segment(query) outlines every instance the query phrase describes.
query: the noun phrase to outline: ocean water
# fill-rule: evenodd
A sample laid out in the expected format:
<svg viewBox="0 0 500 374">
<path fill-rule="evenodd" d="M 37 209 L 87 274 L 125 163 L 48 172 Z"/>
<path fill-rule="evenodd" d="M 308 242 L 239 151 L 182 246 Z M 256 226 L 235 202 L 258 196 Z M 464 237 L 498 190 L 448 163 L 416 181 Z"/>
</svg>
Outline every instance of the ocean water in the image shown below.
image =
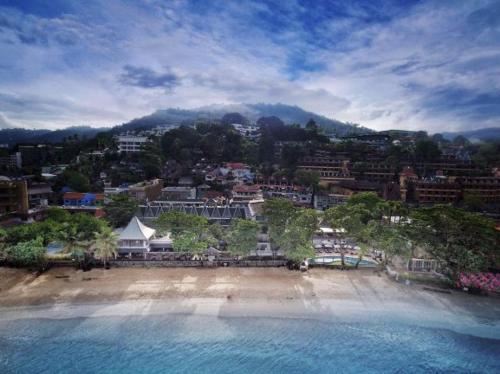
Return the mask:
<svg viewBox="0 0 500 374">
<path fill-rule="evenodd" d="M 235 373 L 243 374 L 252 373 L 500 373 L 500 340 L 480 338 L 441 329 L 434 329 L 393 323 L 348 323 L 299 319 L 245 318 L 223 318 L 196 316 L 157 316 L 142 316 L 57 319 L 29 319 L 10 321 L 0 321 L 0 373 Z"/>
</svg>

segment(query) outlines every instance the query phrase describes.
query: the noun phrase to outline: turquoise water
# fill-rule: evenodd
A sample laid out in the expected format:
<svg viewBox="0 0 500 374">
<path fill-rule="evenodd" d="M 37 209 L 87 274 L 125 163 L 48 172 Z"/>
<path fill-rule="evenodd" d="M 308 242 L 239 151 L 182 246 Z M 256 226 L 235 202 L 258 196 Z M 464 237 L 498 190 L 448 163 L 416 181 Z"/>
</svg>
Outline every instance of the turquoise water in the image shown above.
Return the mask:
<svg viewBox="0 0 500 374">
<path fill-rule="evenodd" d="M 329 265 L 339 265 L 341 261 L 341 256 L 340 255 L 336 256 L 323 256 L 314 258 L 310 260 L 310 264 L 317 264 L 322 265 L 320 264 Z M 362 259 L 359 263 L 358 267 L 377 267 L 378 264 L 375 261 L 371 260 Z M 344 259 L 345 264 L 355 266 L 358 261 L 358 257 L 345 256 Z"/>
<path fill-rule="evenodd" d="M 181 316 L 121 317 L 77 318 L 60 320 L 40 319 L 0 322 L 0 373 L 221 373 L 480 373 L 500 373 L 500 341 L 475 337 L 447 331 L 390 323 L 385 324 L 325 322 L 310 320 L 252 318 L 248 319 Z"/>
</svg>

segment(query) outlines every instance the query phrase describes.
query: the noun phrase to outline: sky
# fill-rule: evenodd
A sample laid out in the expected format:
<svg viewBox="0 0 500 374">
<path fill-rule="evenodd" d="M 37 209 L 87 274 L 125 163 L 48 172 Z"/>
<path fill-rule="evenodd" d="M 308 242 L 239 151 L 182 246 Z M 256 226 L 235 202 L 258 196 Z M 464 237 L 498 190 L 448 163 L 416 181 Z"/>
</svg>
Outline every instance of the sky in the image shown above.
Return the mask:
<svg viewBox="0 0 500 374">
<path fill-rule="evenodd" d="M 283 103 L 293 105 L 339 120 L 353 122 L 377 130 L 394 128 L 434 132 L 478 129 L 484 127 L 500 127 L 500 0 L 379 1 L 321 0 L 242 1 L 74 0 L 0 0 L 0 127 L 59 128 L 75 125 L 111 126 L 169 107 L 192 108 L 215 104 L 260 103 Z"/>
</svg>

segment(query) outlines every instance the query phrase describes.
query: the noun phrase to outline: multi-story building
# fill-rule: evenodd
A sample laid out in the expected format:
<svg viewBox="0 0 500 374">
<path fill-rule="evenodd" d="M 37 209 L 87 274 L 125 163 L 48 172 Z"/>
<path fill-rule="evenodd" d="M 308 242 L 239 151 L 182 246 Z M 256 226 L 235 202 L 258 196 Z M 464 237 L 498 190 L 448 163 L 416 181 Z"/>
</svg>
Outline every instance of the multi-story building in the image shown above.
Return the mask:
<svg viewBox="0 0 500 374">
<path fill-rule="evenodd" d="M 392 165 L 382 162 L 358 162 L 353 165 L 352 169 L 352 173 L 354 177 L 358 180 L 366 180 L 372 182 L 381 182 L 385 183 L 394 181 L 397 178 L 396 167 Z"/>
<path fill-rule="evenodd" d="M 456 176 L 477 175 L 483 172 L 470 163 L 454 162 L 450 162 L 441 160 L 437 162 L 418 163 L 416 166 L 416 171 L 419 175 L 423 176 L 434 175 L 438 172 L 442 172 L 443 175 L 452 176 Z"/>
<path fill-rule="evenodd" d="M 418 177 L 411 167 L 407 166 L 400 172 L 399 177 L 400 192 L 401 200 L 406 202 L 410 199 L 411 191 L 414 185 L 418 181 Z"/>
<path fill-rule="evenodd" d="M 118 149 L 120 153 L 132 153 L 141 151 L 143 148 L 149 141 L 148 137 L 144 136 L 128 135 L 120 135 L 117 137 Z"/>
<path fill-rule="evenodd" d="M 337 206 L 345 203 L 349 197 L 349 195 L 342 194 L 338 193 L 319 193 L 314 196 L 314 204 L 313 202 L 314 209 L 323 211 L 331 207 Z"/>
<path fill-rule="evenodd" d="M 350 170 L 350 160 L 343 158 L 339 158 L 328 156 L 307 156 L 299 159 L 298 169 L 308 171 L 317 172 L 320 177 L 320 184 L 327 186 L 337 184 L 342 181 L 353 180 L 355 179 Z"/>
<path fill-rule="evenodd" d="M 263 195 L 261 189 L 259 185 L 247 185 L 240 184 L 238 185 L 233 185 L 231 197 L 234 202 L 246 202 L 254 200 L 259 200 L 263 199 Z"/>
<path fill-rule="evenodd" d="M 479 199 L 485 203 L 500 203 L 500 177 L 494 176 L 482 176 L 478 177 L 472 176 L 466 176 L 464 177 L 459 177 L 455 180 L 461 185 L 462 189 L 463 196 L 473 196 Z"/>
<path fill-rule="evenodd" d="M 127 194 L 128 192 L 128 185 L 123 185 L 116 187 L 111 187 L 109 183 L 107 186 L 105 184 L 104 193 L 104 194 L 106 198 L 110 198 L 113 196 L 123 194 Z"/>
<path fill-rule="evenodd" d="M 0 216 L 15 214 L 24 217 L 28 214 L 29 206 L 27 184 L 26 180 L 15 180 L 5 177 L 0 177 Z"/>
<path fill-rule="evenodd" d="M 15 153 L 4 157 L 0 157 L 0 167 L 17 168 L 21 168 L 22 166 L 22 157 L 21 152 L 17 152 Z"/>
<path fill-rule="evenodd" d="M 460 184 L 446 178 L 438 178 L 431 180 L 422 180 L 415 183 L 415 192 L 417 201 L 421 204 L 428 204 L 451 203 L 457 202 L 462 197 L 462 190 Z"/>
<path fill-rule="evenodd" d="M 235 130 L 239 132 L 241 136 L 251 139 L 255 139 L 259 138 L 260 134 L 260 128 L 261 127 L 257 126 L 238 124 L 237 125 L 236 123 L 231 125 L 235 128 Z"/>
<path fill-rule="evenodd" d="M 154 180 L 140 182 L 136 184 L 129 186 L 128 192 L 129 196 L 130 196 L 141 202 L 144 201 L 150 201 L 157 200 L 161 196 L 163 185 L 163 181 L 160 179 L 152 179 Z"/>
<path fill-rule="evenodd" d="M 50 184 L 44 183 L 33 183 L 29 185 L 27 190 L 28 194 L 28 200 L 30 209 L 33 208 L 43 207 L 47 207 L 53 196 L 53 191 Z"/>
<path fill-rule="evenodd" d="M 302 186 L 283 184 L 261 184 L 260 186 L 263 192 L 265 198 L 283 198 L 291 201 L 297 205 L 310 206 L 312 203 L 312 193 L 311 189 Z"/>
<path fill-rule="evenodd" d="M 162 189 L 161 198 L 163 200 L 181 200 L 196 199 L 197 195 L 197 191 L 195 187 L 173 186 L 167 186 Z"/>
</svg>

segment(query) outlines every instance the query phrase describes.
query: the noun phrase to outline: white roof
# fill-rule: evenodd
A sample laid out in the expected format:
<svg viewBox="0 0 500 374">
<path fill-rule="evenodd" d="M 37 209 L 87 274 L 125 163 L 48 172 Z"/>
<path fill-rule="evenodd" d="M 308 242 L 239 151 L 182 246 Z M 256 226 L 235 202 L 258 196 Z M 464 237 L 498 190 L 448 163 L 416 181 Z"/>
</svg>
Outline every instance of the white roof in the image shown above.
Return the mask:
<svg viewBox="0 0 500 374">
<path fill-rule="evenodd" d="M 332 233 L 335 231 L 331 228 L 324 227 L 320 227 L 319 230 L 320 231 L 323 233 L 328 234 L 328 233 Z"/>
<path fill-rule="evenodd" d="M 148 240 L 156 234 L 156 230 L 146 226 L 140 222 L 140 221 L 135 215 L 131 220 L 127 226 L 120 234 L 119 239 L 122 240 Z"/>
</svg>

